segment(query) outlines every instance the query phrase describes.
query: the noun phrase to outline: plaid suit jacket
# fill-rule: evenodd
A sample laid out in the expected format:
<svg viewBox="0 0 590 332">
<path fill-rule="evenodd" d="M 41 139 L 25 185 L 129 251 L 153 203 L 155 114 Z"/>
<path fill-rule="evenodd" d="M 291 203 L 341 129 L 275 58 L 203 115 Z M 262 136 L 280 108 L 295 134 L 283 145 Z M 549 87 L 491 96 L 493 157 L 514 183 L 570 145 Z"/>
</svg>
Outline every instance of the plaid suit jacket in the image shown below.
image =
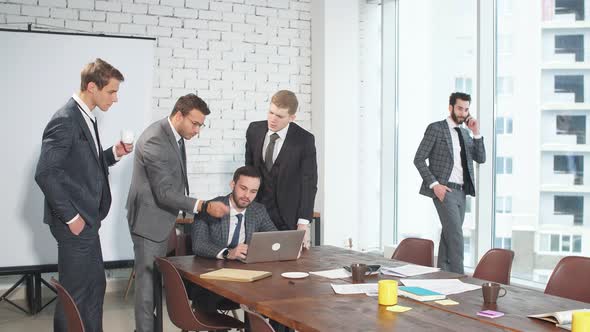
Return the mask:
<svg viewBox="0 0 590 332">
<path fill-rule="evenodd" d="M 195 216 L 195 220 L 192 227 L 192 245 L 194 254 L 201 257 L 215 258 L 220 251 L 228 246 L 230 218 L 229 214 L 221 218 L 214 218 L 205 213 L 200 213 Z M 274 224 L 271 220 L 264 206 L 260 203 L 256 202 L 252 202 L 245 212 L 245 229 L 246 237 L 245 242 L 249 244 L 253 232 L 264 232 L 277 230 Z M 213 201 L 221 201 L 229 206 L 229 195 L 215 198 Z"/>
<path fill-rule="evenodd" d="M 420 190 L 420 194 L 430 197 L 435 197 L 433 190 L 428 187 L 436 181 L 445 186 L 448 182 L 454 165 L 451 135 L 446 119 L 438 122 L 431 123 L 427 128 L 415 155 L 414 163 L 423 180 Z M 483 138 L 475 140 L 471 137 L 467 129 L 461 127 L 461 134 L 465 144 L 468 170 L 471 177 L 475 182 L 473 162 L 484 163 L 486 158 L 484 143 Z M 475 191 L 473 187 L 471 191 L 465 193 L 475 197 Z"/>
</svg>

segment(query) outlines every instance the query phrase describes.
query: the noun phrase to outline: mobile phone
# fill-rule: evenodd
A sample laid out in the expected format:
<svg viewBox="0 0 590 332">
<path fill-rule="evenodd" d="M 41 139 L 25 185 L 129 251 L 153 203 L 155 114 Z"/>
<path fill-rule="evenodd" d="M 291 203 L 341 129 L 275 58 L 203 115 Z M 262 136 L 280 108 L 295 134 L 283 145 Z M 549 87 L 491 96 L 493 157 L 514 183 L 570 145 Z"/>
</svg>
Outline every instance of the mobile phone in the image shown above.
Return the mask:
<svg viewBox="0 0 590 332">
<path fill-rule="evenodd" d="M 367 265 L 367 272 L 372 273 L 376 272 L 380 269 L 381 265 Z M 343 267 L 347 272 L 351 272 L 351 270 L 350 266 L 345 266 Z"/>
</svg>

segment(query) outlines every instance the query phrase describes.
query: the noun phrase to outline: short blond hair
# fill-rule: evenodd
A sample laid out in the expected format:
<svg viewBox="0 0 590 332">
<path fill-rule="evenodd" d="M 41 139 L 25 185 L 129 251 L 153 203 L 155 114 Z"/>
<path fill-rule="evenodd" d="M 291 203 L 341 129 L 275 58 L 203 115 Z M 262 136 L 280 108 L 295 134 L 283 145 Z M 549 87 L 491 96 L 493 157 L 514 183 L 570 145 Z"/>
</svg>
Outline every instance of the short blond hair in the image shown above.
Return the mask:
<svg viewBox="0 0 590 332">
<path fill-rule="evenodd" d="M 288 108 L 288 114 L 293 115 L 296 113 L 298 106 L 298 102 L 297 98 L 293 92 L 288 90 L 280 90 L 274 94 L 270 102 L 279 108 Z"/>
<path fill-rule="evenodd" d="M 94 61 L 85 65 L 81 72 L 81 82 L 80 91 L 86 91 L 87 87 L 90 82 L 94 82 L 100 91 L 106 86 L 111 78 L 115 79 L 123 83 L 124 78 L 121 72 L 105 61 L 99 58 Z"/>
</svg>

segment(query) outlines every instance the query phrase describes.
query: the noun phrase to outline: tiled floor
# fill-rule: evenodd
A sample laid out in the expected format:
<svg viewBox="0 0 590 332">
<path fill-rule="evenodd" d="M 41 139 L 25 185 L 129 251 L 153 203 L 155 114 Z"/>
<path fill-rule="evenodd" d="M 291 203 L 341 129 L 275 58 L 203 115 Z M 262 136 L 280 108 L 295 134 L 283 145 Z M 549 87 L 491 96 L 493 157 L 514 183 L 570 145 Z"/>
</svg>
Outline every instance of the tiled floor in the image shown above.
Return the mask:
<svg viewBox="0 0 590 332">
<path fill-rule="evenodd" d="M 55 306 L 55 302 L 50 305 L 37 315 L 33 316 L 29 316 L 6 302 L 0 302 L 0 331 L 5 332 L 32 332 L 53 331 L 53 314 Z M 133 295 L 131 294 L 125 302 L 122 293 L 115 292 L 107 294 L 105 298 L 103 325 L 104 332 L 132 332 L 134 328 Z M 172 325 L 167 316 L 166 310 L 164 307 L 164 331 L 181 331 Z M 14 301 L 21 305 L 23 301 Z"/>
</svg>

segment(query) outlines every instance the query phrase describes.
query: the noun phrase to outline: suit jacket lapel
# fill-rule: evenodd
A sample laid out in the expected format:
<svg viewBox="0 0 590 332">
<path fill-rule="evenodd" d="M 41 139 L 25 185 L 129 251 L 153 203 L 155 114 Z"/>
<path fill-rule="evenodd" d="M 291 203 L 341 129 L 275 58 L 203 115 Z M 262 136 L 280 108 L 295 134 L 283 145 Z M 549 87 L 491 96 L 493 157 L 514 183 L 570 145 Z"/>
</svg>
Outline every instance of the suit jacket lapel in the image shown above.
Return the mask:
<svg viewBox="0 0 590 332">
<path fill-rule="evenodd" d="M 249 243 L 251 237 L 253 232 L 256 230 L 256 224 L 255 222 L 256 220 L 251 206 L 246 210 L 245 217 L 245 239 L 246 243 Z"/>
<path fill-rule="evenodd" d="M 451 136 L 450 129 L 446 120 L 443 120 L 441 123 L 441 128 L 451 155 L 451 160 L 453 157 L 453 147 L 452 140 Z"/>
<path fill-rule="evenodd" d="M 94 140 L 94 139 L 83 116 L 78 108 L 78 105 L 73 98 L 70 98 L 68 108 L 72 115 L 77 121 L 80 126 L 81 127 L 87 142 L 94 155 L 96 160 L 99 164 L 103 162 L 99 160 L 99 157 L 96 146 L 98 145 Z"/>
<path fill-rule="evenodd" d="M 230 218 L 230 214 L 227 214 L 221 218 L 221 238 L 222 238 L 224 242 L 223 243 L 227 244 L 229 241 L 229 232 Z M 229 206 L 229 196 L 227 196 L 223 198 L 224 205 L 225 204 Z"/>
<path fill-rule="evenodd" d="M 264 147 L 264 143 L 268 129 L 268 124 L 269 123 L 265 122 L 265 126 L 262 131 L 261 129 L 256 139 L 255 145 L 256 149 L 255 149 L 257 156 L 255 156 L 255 160 L 257 160 L 258 164 L 264 165 L 263 154 L 264 156 L 265 151 L 263 151 Z"/>
<path fill-rule="evenodd" d="M 161 124 L 163 131 L 165 132 L 169 142 L 176 153 L 179 163 L 181 167 L 182 172 L 185 177 L 187 176 L 187 172 L 186 171 L 185 166 L 182 160 L 180 148 L 171 129 L 167 118 L 163 118 L 165 119 L 162 119 L 160 124 Z"/>
<path fill-rule="evenodd" d="M 274 164 L 279 165 L 280 165 L 281 160 L 287 158 L 284 156 L 288 156 L 292 147 L 294 142 L 293 141 L 295 138 L 294 133 L 295 129 L 294 128 L 295 124 L 291 123 L 288 130 L 283 142 L 281 149 L 274 163 Z"/>
</svg>

